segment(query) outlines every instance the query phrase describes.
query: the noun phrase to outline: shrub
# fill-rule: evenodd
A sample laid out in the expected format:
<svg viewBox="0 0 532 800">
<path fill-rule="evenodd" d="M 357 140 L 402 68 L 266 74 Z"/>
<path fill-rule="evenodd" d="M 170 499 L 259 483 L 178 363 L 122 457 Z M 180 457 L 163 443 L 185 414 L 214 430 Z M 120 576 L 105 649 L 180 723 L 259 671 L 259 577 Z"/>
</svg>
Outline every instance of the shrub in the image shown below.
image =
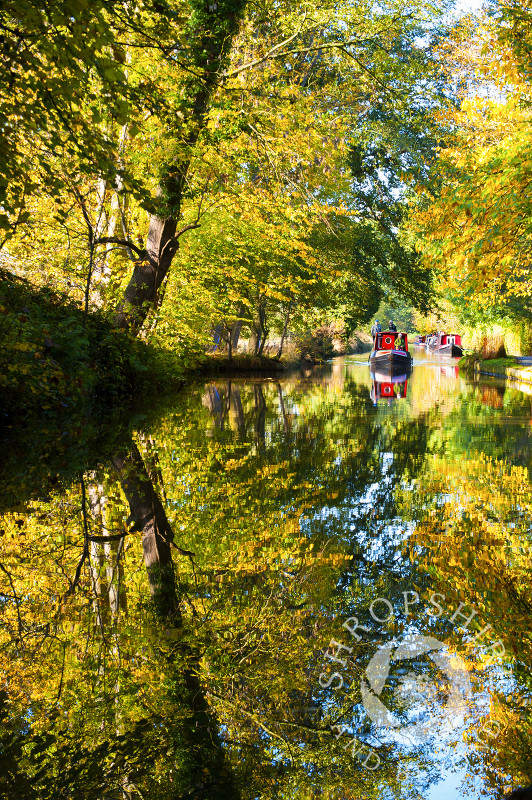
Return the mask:
<svg viewBox="0 0 532 800">
<path fill-rule="evenodd" d="M 295 345 L 299 358 L 302 362 L 313 363 L 318 363 L 333 357 L 334 351 L 333 337 L 330 330 L 325 326 L 317 329 L 312 332 L 309 331 L 295 338 Z"/>
</svg>

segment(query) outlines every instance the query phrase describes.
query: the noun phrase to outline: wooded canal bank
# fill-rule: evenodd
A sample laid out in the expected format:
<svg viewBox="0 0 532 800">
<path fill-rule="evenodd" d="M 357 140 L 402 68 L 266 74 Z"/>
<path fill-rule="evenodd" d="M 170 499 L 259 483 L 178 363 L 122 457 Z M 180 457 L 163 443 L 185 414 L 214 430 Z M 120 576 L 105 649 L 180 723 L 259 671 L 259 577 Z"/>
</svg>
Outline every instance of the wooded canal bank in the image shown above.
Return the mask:
<svg viewBox="0 0 532 800">
<path fill-rule="evenodd" d="M 310 366 L 348 352 L 363 352 L 369 337 L 363 333 L 352 336 L 349 342 L 339 342 L 322 330 L 289 341 L 280 359 L 268 354 L 257 357 L 239 350 L 230 359 L 224 351 L 210 353 L 200 348 L 188 350 L 175 341 L 175 350 L 157 345 L 116 328 L 111 314 L 92 310 L 86 312 L 63 293 L 48 287 L 36 288 L 30 282 L 1 269 L 0 274 L 0 425 L 10 427 L 33 415 L 60 416 L 63 423 L 66 415 L 100 415 L 102 404 L 108 408 L 176 391 L 199 376 L 231 373 L 279 375 Z"/>
</svg>

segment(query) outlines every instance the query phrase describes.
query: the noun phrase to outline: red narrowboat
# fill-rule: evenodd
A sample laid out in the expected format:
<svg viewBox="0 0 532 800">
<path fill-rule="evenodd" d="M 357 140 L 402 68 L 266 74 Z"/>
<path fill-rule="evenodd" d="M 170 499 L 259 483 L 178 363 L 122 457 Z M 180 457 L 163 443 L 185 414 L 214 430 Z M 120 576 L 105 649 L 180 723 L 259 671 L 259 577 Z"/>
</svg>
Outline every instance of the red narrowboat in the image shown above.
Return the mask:
<svg viewBox="0 0 532 800">
<path fill-rule="evenodd" d="M 425 335 L 418 335 L 417 337 L 416 335 L 414 342 L 414 346 L 416 346 L 425 347 L 426 343 L 427 336 Z"/>
<path fill-rule="evenodd" d="M 408 338 L 406 333 L 391 331 L 385 331 L 376 334 L 372 350 L 369 358 L 370 368 L 374 373 L 377 369 L 395 372 L 408 372 L 412 364 L 412 358 L 408 350 Z"/>
<path fill-rule="evenodd" d="M 461 357 L 463 353 L 461 339 L 460 335 L 455 334 L 439 333 L 437 336 L 433 337 L 429 345 L 429 349 L 433 352 L 439 355 L 446 355 L 454 357 Z"/>
</svg>

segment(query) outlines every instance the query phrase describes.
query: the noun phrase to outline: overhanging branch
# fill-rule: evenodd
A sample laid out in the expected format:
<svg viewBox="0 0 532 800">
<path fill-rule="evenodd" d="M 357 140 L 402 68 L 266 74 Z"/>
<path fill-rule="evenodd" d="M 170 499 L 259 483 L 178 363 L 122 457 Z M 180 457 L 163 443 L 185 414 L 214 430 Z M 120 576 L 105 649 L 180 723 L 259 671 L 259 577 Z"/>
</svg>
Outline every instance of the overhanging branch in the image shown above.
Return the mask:
<svg viewBox="0 0 532 800">
<path fill-rule="evenodd" d="M 102 237 L 94 241 L 94 245 L 105 244 L 115 244 L 123 247 L 128 248 L 136 252 L 140 259 L 147 257 L 147 251 L 138 247 L 128 240 L 117 237 Z"/>
<path fill-rule="evenodd" d="M 332 42 L 321 43 L 311 46 L 297 48 L 286 50 L 285 48 L 301 34 L 302 30 L 301 28 L 287 39 L 273 47 L 261 57 L 223 74 L 224 79 L 232 78 L 242 72 L 253 68 L 271 59 L 276 59 L 296 55 L 302 55 L 321 50 L 337 49 L 345 52 L 345 48 L 352 46 L 362 46 L 370 42 L 376 41 L 383 32 L 382 30 L 375 32 L 374 34 L 364 38 L 351 39 L 347 41 L 340 40 Z"/>
</svg>

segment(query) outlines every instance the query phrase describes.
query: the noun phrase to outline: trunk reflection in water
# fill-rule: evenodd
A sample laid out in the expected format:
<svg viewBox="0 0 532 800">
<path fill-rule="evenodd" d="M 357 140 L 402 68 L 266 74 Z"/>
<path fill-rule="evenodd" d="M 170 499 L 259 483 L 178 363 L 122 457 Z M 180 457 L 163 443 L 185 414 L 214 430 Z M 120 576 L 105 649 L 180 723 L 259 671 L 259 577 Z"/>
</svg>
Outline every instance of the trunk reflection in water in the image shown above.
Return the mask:
<svg viewBox="0 0 532 800">
<path fill-rule="evenodd" d="M 26 496 L 3 511 L 0 542 L 1 666 L 0 795 L 21 798 L 310 798 L 437 798 L 438 780 L 462 782 L 464 797 L 498 797 L 513 786 L 529 782 L 530 604 L 530 399 L 518 392 L 468 384 L 440 364 L 416 366 L 400 399 L 374 405 L 375 387 L 366 365 L 339 360 L 310 376 L 270 380 L 225 380 L 192 387 L 146 419 L 143 428 L 108 461 L 55 483 L 46 496 Z"/>
</svg>

